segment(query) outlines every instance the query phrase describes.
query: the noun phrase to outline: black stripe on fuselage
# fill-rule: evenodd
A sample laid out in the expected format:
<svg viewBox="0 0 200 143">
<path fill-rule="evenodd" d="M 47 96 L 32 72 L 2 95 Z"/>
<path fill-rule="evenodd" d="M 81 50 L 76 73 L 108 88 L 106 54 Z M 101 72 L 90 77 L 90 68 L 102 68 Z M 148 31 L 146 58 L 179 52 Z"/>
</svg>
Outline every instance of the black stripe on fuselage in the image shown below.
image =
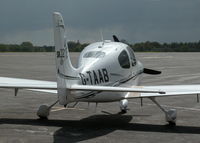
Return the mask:
<svg viewBox="0 0 200 143">
<path fill-rule="evenodd" d="M 129 81 L 134 78 L 138 78 L 136 77 L 138 76 L 143 73 L 139 73 L 139 74 L 126 78 L 120 80 L 115 82 L 115 83 L 112 84 L 112 86 L 116 87 Z M 79 97 L 75 99 L 80 99 L 93 97 L 102 92 L 104 91 L 92 91 L 90 92 L 85 94 L 80 97 Z"/>
</svg>

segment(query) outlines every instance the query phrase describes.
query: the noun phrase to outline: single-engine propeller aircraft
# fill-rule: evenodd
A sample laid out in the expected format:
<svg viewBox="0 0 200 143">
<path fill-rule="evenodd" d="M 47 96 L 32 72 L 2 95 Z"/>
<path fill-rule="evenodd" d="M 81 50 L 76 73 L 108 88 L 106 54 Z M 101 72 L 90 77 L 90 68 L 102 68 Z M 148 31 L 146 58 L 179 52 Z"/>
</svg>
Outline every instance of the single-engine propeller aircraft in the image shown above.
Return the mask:
<svg viewBox="0 0 200 143">
<path fill-rule="evenodd" d="M 166 115 L 166 121 L 175 125 L 177 112 L 173 109 L 168 110 L 164 108 L 156 101 L 156 97 L 172 96 L 197 94 L 200 93 L 200 85 L 178 85 L 156 86 L 139 86 L 140 77 L 143 73 L 155 75 L 161 73 L 160 71 L 144 68 L 141 62 L 136 59 L 133 51 L 127 44 L 123 43 L 115 36 L 113 36 L 114 41 L 104 40 L 100 42 L 93 43 L 84 48 L 79 57 L 78 68 L 74 68 L 71 63 L 67 42 L 67 38 L 65 36 L 65 27 L 63 19 L 60 13 L 54 11 L 53 15 L 54 29 L 55 53 L 57 76 L 57 82 L 44 81 L 14 78 L 0 77 L 0 88 L 8 88 L 15 89 L 15 95 L 17 95 L 18 90 L 21 89 L 51 93 L 58 95 L 58 100 L 53 104 L 49 106 L 45 105 L 41 105 L 36 114 L 41 118 L 47 118 L 51 109 L 57 102 L 66 107 L 69 103 L 88 102 L 92 102 L 96 103 L 103 102 L 111 102 L 120 101 L 120 108 L 122 112 L 126 112 L 129 99 L 140 98 L 148 98 L 154 102 Z"/>
</svg>

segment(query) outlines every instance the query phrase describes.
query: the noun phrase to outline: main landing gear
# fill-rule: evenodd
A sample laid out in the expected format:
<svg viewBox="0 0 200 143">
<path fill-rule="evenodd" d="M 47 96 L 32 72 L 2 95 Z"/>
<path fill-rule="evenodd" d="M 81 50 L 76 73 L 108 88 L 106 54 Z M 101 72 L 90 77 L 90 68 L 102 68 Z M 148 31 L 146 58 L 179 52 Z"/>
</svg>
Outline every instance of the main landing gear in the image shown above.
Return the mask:
<svg viewBox="0 0 200 143">
<path fill-rule="evenodd" d="M 168 110 L 164 109 L 155 99 L 155 97 L 151 97 L 148 99 L 150 99 L 162 110 L 165 114 L 166 120 L 169 124 L 170 125 L 174 125 L 172 126 L 176 125 L 176 121 L 177 113 L 176 109 L 172 109 Z"/>
<path fill-rule="evenodd" d="M 38 110 L 37 112 L 37 116 L 41 119 L 47 119 L 50 113 L 51 108 L 56 104 L 57 104 L 59 100 L 56 101 L 56 102 L 49 106 L 47 105 L 41 105 Z"/>
</svg>

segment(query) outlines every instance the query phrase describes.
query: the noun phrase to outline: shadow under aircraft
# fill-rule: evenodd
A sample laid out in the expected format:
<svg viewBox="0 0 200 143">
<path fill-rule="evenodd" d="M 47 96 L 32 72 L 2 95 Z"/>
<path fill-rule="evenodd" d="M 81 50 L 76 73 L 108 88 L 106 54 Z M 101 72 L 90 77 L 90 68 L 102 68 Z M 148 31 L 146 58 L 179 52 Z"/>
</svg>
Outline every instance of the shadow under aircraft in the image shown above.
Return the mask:
<svg viewBox="0 0 200 143">
<path fill-rule="evenodd" d="M 131 131 L 148 132 L 174 133 L 193 134 L 200 134 L 200 127 L 186 126 L 182 126 L 158 125 L 139 123 L 130 123 L 134 116 L 128 115 L 123 115 L 123 116 L 119 114 L 105 115 L 101 114 L 103 115 L 95 115 L 79 120 L 56 120 L 50 119 L 52 120 L 30 119 L 25 119 L 5 118 L 1 118 L 0 120 L 0 124 L 26 125 L 38 126 L 42 126 L 61 127 L 56 131 L 55 131 L 53 135 L 54 139 L 54 143 L 71 142 L 73 143 L 90 139 L 106 135 L 117 130 Z"/>
</svg>

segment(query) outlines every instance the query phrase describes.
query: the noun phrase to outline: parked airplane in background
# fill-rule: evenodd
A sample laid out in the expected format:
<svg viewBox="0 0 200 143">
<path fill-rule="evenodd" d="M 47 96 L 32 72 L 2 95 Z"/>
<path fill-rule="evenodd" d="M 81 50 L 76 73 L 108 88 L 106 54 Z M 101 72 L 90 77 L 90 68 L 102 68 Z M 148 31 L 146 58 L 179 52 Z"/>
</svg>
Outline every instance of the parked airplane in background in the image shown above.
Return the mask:
<svg viewBox="0 0 200 143">
<path fill-rule="evenodd" d="M 119 40 L 116 36 L 113 36 L 114 42 L 109 41 L 107 40 L 91 44 L 82 51 L 79 58 L 78 68 L 74 68 L 71 63 L 67 44 L 67 40 L 65 36 L 65 27 L 63 19 L 60 13 L 54 11 L 53 15 L 54 29 L 54 37 L 56 56 L 57 82 L 44 81 L 23 79 L 0 77 L 0 88 L 15 88 L 15 95 L 17 95 L 18 89 L 26 89 L 30 90 L 58 94 L 58 100 L 50 106 L 45 105 L 41 105 L 38 110 L 37 115 L 41 118 L 47 118 L 52 107 L 58 102 L 66 107 L 69 103 L 88 102 L 93 102 L 97 103 L 102 102 L 109 102 L 120 101 L 120 107 L 122 112 L 126 112 L 128 104 L 128 99 L 141 98 L 149 98 L 165 113 L 167 122 L 174 125 L 176 121 L 176 109 L 165 110 L 156 100 L 156 97 L 172 96 L 197 94 L 200 93 L 200 85 L 185 85 L 151 86 L 138 86 L 139 84 L 140 78 L 143 73 L 148 74 L 160 74 L 160 71 L 144 68 L 142 64 L 135 57 L 133 50 L 128 45 L 121 42 Z"/>
</svg>

